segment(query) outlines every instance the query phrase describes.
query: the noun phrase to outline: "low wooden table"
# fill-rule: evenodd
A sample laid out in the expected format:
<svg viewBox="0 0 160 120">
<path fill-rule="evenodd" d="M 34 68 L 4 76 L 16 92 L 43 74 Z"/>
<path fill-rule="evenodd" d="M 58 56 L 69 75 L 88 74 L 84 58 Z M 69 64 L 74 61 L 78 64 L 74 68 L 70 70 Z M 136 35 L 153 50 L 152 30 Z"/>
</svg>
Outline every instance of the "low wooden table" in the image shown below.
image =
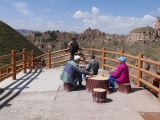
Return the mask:
<svg viewBox="0 0 160 120">
<path fill-rule="evenodd" d="M 86 81 L 86 89 L 89 91 L 91 91 L 95 88 L 102 88 L 106 90 L 107 92 L 109 88 L 109 83 L 108 79 L 110 79 L 108 77 L 104 77 L 100 76 L 96 75 L 98 76 L 89 77 Z"/>
</svg>

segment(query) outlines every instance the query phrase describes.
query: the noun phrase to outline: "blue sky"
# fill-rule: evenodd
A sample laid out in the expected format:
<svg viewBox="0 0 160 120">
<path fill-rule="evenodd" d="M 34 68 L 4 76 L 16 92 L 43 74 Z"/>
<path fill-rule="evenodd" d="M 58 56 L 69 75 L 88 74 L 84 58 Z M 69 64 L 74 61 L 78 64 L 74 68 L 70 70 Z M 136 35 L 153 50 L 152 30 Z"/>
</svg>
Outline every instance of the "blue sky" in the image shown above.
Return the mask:
<svg viewBox="0 0 160 120">
<path fill-rule="evenodd" d="M 160 16 L 160 0 L 0 0 L 0 19 L 10 25 L 16 29 L 27 29 L 43 31 L 50 30 L 71 31 L 82 32 L 88 27 L 101 29 L 99 30 L 109 33 L 113 33 L 126 34 L 131 30 L 138 27 L 149 26 L 154 26 L 156 18 L 156 16 Z"/>
</svg>

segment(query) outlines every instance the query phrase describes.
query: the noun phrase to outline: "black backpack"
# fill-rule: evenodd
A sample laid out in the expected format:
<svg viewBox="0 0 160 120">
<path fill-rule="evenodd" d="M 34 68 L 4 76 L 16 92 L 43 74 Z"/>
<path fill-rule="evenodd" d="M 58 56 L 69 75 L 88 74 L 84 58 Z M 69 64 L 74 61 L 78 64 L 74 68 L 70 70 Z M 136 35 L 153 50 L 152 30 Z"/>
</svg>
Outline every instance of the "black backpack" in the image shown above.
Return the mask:
<svg viewBox="0 0 160 120">
<path fill-rule="evenodd" d="M 79 46 L 77 41 L 75 40 L 73 40 L 71 44 L 71 52 L 75 53 L 78 52 Z"/>
</svg>

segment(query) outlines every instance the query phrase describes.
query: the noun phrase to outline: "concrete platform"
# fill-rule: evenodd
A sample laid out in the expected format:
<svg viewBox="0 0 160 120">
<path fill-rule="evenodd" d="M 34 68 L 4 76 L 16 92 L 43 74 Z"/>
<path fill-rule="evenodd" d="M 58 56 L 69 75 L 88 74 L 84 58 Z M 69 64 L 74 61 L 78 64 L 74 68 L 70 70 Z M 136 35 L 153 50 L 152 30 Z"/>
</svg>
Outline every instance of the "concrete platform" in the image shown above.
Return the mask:
<svg viewBox="0 0 160 120">
<path fill-rule="evenodd" d="M 85 90 L 81 90 L 77 91 L 67 92 L 63 90 L 62 82 L 58 79 L 62 71 L 63 67 L 58 67 L 53 69 L 45 69 L 41 70 L 33 71 L 29 74 L 25 75 L 21 73 L 18 76 L 18 80 L 14 81 L 10 78 L 0 83 L 0 87 L 6 89 L 0 96 L 0 120 L 60 120 L 143 120 L 145 113 L 153 113 L 152 115 L 157 114 L 155 113 L 160 113 L 160 102 L 158 102 L 158 99 L 146 90 L 139 88 L 134 88 L 132 93 L 128 94 L 124 94 L 117 92 L 107 95 L 108 99 L 106 103 L 100 104 L 93 102 L 91 93 Z"/>
</svg>

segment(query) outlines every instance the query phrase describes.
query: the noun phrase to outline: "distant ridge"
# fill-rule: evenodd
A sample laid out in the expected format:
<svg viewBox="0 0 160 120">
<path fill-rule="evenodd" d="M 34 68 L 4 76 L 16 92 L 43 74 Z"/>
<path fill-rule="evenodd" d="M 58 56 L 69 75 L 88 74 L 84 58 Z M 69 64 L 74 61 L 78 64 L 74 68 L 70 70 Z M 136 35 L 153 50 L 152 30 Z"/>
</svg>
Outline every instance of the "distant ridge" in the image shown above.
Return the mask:
<svg viewBox="0 0 160 120">
<path fill-rule="evenodd" d="M 30 34 L 30 33 L 35 31 L 31 30 L 21 29 L 17 29 L 15 30 L 21 34 L 21 35 L 26 36 Z"/>
<path fill-rule="evenodd" d="M 0 21 L 0 57 L 1 55 L 10 54 L 11 50 L 14 49 L 18 52 L 19 52 L 24 48 L 25 48 L 29 51 L 34 50 L 36 55 L 39 55 L 43 53 L 41 50 L 36 47 L 29 41 L 23 36 L 11 27 L 2 21 Z"/>
</svg>

